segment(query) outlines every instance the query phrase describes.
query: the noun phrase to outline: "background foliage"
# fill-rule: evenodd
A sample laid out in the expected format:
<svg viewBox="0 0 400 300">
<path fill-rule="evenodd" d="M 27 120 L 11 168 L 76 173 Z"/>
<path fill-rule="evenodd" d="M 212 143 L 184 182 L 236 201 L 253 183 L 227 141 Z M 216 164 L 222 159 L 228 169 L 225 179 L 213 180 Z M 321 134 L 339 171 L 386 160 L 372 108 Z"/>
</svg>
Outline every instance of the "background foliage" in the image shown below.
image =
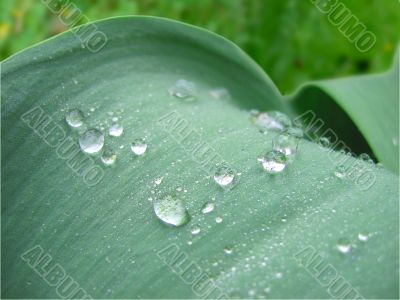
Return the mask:
<svg viewBox="0 0 400 300">
<path fill-rule="evenodd" d="M 247 52 L 257 63 L 263 67 L 283 93 L 288 93 L 307 80 L 328 78 L 346 75 L 383 71 L 389 67 L 398 41 L 398 34 L 400 26 L 399 0 L 342 1 L 377 37 L 377 43 L 371 50 L 363 54 L 358 52 L 354 46 L 329 22 L 326 15 L 320 13 L 309 1 L 290 0 L 284 1 L 272 0 L 141 0 L 72 0 L 90 20 L 120 15 L 141 14 L 160 16 L 175 19 L 205 28 L 222 35 L 231 40 Z M 58 19 L 40 0 L 1 0 L 0 5 L 0 59 L 2 60 L 18 51 L 68 29 Z"/>
</svg>

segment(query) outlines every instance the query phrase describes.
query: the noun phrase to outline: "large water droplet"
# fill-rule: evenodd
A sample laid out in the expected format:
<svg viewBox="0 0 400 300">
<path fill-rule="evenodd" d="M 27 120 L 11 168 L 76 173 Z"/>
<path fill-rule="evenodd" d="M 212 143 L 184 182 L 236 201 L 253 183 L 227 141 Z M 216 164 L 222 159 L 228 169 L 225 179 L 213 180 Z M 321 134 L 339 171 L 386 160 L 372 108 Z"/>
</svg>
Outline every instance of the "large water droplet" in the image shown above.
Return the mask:
<svg viewBox="0 0 400 300">
<path fill-rule="evenodd" d="M 165 223 L 170 225 L 177 226 L 181 226 L 189 222 L 190 216 L 182 200 L 181 200 L 175 196 L 169 195 L 163 198 L 153 201 L 153 205 L 154 211 L 157 217 Z"/>
<path fill-rule="evenodd" d="M 281 152 L 274 150 L 270 151 L 265 155 L 257 159 L 261 163 L 264 170 L 272 174 L 282 172 L 288 164 L 288 160 L 285 154 Z"/>
<path fill-rule="evenodd" d="M 288 129 L 288 128 L 292 126 L 292 123 L 288 116 L 278 111 L 268 111 L 270 112 L 266 112 L 258 113 L 254 118 L 254 123 L 262 129 L 265 130 L 280 131 L 284 131 Z"/>
<path fill-rule="evenodd" d="M 106 165 L 111 165 L 115 162 L 117 157 L 115 152 L 110 148 L 105 148 L 103 152 L 101 158 L 102 162 Z"/>
<path fill-rule="evenodd" d="M 146 152 L 147 148 L 147 145 L 144 139 L 140 138 L 135 140 L 134 140 L 132 144 L 131 145 L 131 149 L 134 154 L 138 155 L 142 155 Z"/>
<path fill-rule="evenodd" d="M 280 134 L 275 137 L 274 138 L 272 143 L 273 147 L 273 150 L 278 151 L 286 155 L 287 157 L 292 156 L 296 154 L 299 140 L 291 135 L 286 133 L 284 134 Z"/>
<path fill-rule="evenodd" d="M 352 248 L 352 246 L 349 240 L 344 238 L 340 238 L 342 239 L 339 239 L 337 245 L 337 249 L 342 253 L 346 254 L 351 252 Z"/>
<path fill-rule="evenodd" d="M 191 82 L 183 79 L 179 79 L 179 80 L 175 82 L 175 84 L 168 89 L 169 94 L 178 98 L 181 99 L 188 101 L 194 100 L 195 98 L 196 91 L 194 83 Z"/>
<path fill-rule="evenodd" d="M 216 170 L 214 175 L 214 179 L 219 185 L 223 187 L 233 183 L 235 177 L 235 173 L 234 172 L 229 166 L 225 164 L 220 164 L 222 165 L 218 166 Z"/>
<path fill-rule="evenodd" d="M 96 153 L 101 150 L 104 144 L 104 135 L 99 130 L 95 129 L 90 129 L 81 135 L 79 139 L 79 144 L 81 149 L 85 152 L 91 154 Z"/>
<path fill-rule="evenodd" d="M 109 128 L 109 135 L 111 136 L 118 137 L 122 135 L 123 131 L 123 127 L 122 125 L 118 123 L 116 123 L 112 124 Z"/>
<path fill-rule="evenodd" d="M 214 203 L 210 202 L 208 202 L 204 204 L 201 210 L 202 213 L 205 214 L 212 212 L 214 209 Z"/>
<path fill-rule="evenodd" d="M 84 115 L 83 114 L 80 110 L 76 109 L 72 109 L 74 110 L 69 111 L 66 116 L 65 119 L 69 126 L 76 128 L 76 127 L 80 127 L 83 123 L 84 119 Z"/>
</svg>

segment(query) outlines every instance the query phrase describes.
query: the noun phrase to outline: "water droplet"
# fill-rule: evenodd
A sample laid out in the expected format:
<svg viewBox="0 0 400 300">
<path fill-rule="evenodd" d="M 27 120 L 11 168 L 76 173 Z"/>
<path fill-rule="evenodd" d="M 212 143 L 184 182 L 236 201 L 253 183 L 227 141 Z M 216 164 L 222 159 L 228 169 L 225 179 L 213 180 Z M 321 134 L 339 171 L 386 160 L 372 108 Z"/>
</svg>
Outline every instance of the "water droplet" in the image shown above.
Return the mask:
<svg viewBox="0 0 400 300">
<path fill-rule="evenodd" d="M 104 144 L 104 135 L 99 130 L 95 129 L 90 129 L 81 135 L 79 139 L 79 144 L 81 149 L 85 152 L 91 154 L 96 153 L 101 150 Z"/>
<path fill-rule="evenodd" d="M 65 119 L 69 126 L 76 128 L 76 127 L 80 127 L 83 123 L 84 119 L 84 115 L 83 114 L 80 110 L 76 109 L 74 109 L 68 112 Z"/>
<path fill-rule="evenodd" d="M 121 136 L 121 135 L 123 132 L 123 127 L 122 125 L 118 123 L 116 123 L 112 124 L 109 128 L 109 135 L 112 136 L 117 137 Z"/>
<path fill-rule="evenodd" d="M 201 229 L 200 228 L 196 226 L 197 227 L 193 227 L 191 230 L 191 234 L 193 235 L 196 235 L 200 233 Z"/>
<path fill-rule="evenodd" d="M 175 226 L 182 226 L 190 221 L 190 216 L 182 200 L 179 199 L 175 196 L 169 195 L 163 198 L 153 201 L 153 205 L 154 211 L 157 217 L 165 223 Z"/>
<path fill-rule="evenodd" d="M 288 116 L 278 111 L 271 111 L 267 112 L 263 112 L 256 115 L 254 119 L 254 123 L 262 129 L 265 130 L 280 131 L 284 131 L 293 125 L 292 124 L 292 123 Z"/>
<path fill-rule="evenodd" d="M 214 209 L 214 203 L 210 202 L 208 202 L 204 204 L 201 210 L 202 213 L 205 214 L 212 212 Z"/>
<path fill-rule="evenodd" d="M 363 153 L 359 155 L 359 158 L 367 163 L 372 164 L 374 164 L 374 162 L 370 156 L 366 153 Z"/>
<path fill-rule="evenodd" d="M 335 176 L 339 178 L 344 178 L 346 175 L 346 170 L 344 166 L 343 165 L 340 165 L 336 166 L 334 173 Z"/>
<path fill-rule="evenodd" d="M 294 137 L 299 139 L 303 138 L 304 134 L 304 132 L 302 128 L 298 127 L 291 127 L 289 128 L 288 128 L 286 132 L 290 135 Z"/>
<path fill-rule="evenodd" d="M 345 254 L 350 253 L 352 249 L 352 245 L 351 245 L 350 241 L 344 238 L 340 238 L 342 239 L 339 239 L 337 244 L 337 248 L 340 252 Z"/>
<path fill-rule="evenodd" d="M 280 134 L 275 137 L 274 138 L 272 142 L 273 148 L 273 150 L 278 151 L 286 155 L 287 157 L 295 155 L 297 151 L 298 143 L 298 139 L 288 134 Z"/>
<path fill-rule="evenodd" d="M 138 139 L 136 139 L 131 145 L 131 149 L 134 154 L 138 155 L 142 155 L 146 152 L 147 148 L 147 145 L 144 139 L 140 138 Z"/>
<path fill-rule="evenodd" d="M 233 249 L 231 247 L 227 246 L 224 248 L 224 252 L 227 254 L 232 254 L 233 253 Z"/>
<path fill-rule="evenodd" d="M 394 146 L 398 146 L 399 144 L 399 138 L 397 137 L 393 137 L 392 139 L 392 143 Z"/>
<path fill-rule="evenodd" d="M 365 234 L 360 233 L 359 232 L 358 237 L 359 240 L 364 242 L 368 241 L 369 237 L 369 236 Z"/>
<path fill-rule="evenodd" d="M 112 121 L 115 122 L 119 121 L 118 120 L 118 117 L 112 117 Z"/>
<path fill-rule="evenodd" d="M 330 144 L 330 139 L 327 137 L 320 137 L 319 139 L 319 143 L 322 147 L 329 148 Z"/>
<path fill-rule="evenodd" d="M 157 178 L 155 181 L 155 184 L 158 185 L 160 185 L 162 183 L 163 177 L 159 177 L 161 178 Z"/>
<path fill-rule="evenodd" d="M 232 183 L 234 180 L 235 175 L 233 170 L 227 165 L 225 164 L 221 164 L 223 165 L 218 166 L 216 170 L 214 175 L 214 179 L 219 185 L 223 187 L 228 185 Z"/>
<path fill-rule="evenodd" d="M 223 221 L 222 217 L 218 216 L 215 218 L 216 223 L 221 223 Z"/>
<path fill-rule="evenodd" d="M 281 152 L 272 150 L 265 155 L 257 159 L 261 163 L 264 170 L 272 174 L 282 172 L 285 168 L 287 166 L 288 162 L 286 155 Z"/>
<path fill-rule="evenodd" d="M 111 165 L 115 162 L 117 157 L 115 152 L 110 148 L 105 148 L 103 152 L 101 158 L 102 162 L 106 165 Z"/>
<path fill-rule="evenodd" d="M 277 272 L 276 274 L 275 272 L 275 276 L 277 279 L 281 279 L 283 277 L 283 273 L 279 272 Z"/>
<path fill-rule="evenodd" d="M 210 91 L 210 95 L 214 98 L 218 100 L 223 99 L 230 99 L 230 95 L 229 91 L 225 88 L 221 87 L 217 87 L 219 88 L 215 88 Z"/>
<path fill-rule="evenodd" d="M 168 89 L 169 94 L 178 98 L 181 99 L 188 101 L 194 100 L 195 98 L 196 91 L 194 83 L 191 82 L 183 79 L 179 79 L 179 80 L 175 82 L 175 84 Z"/>
</svg>

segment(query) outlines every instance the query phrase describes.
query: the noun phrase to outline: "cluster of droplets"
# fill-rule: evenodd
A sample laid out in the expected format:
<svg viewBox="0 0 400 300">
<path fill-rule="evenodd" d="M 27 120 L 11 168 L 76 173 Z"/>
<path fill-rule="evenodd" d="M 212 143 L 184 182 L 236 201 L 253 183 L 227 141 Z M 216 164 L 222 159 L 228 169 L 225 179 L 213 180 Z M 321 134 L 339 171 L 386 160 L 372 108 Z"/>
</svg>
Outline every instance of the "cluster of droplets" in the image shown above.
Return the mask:
<svg viewBox="0 0 400 300">
<path fill-rule="evenodd" d="M 104 163 L 102 164 L 109 166 L 114 164 L 117 158 L 116 152 L 110 147 L 105 145 L 105 136 L 102 131 L 96 128 L 90 128 L 86 130 L 79 136 L 78 141 L 80 148 L 85 153 L 93 155 L 101 152 L 100 160 Z M 68 125 L 72 128 L 82 128 L 85 123 L 85 115 L 80 109 L 72 109 L 65 115 L 65 119 Z M 122 136 L 124 129 L 122 125 L 119 121 L 118 117 L 112 117 L 112 123 L 107 130 L 110 137 L 118 137 Z M 138 138 L 133 141 L 131 145 L 132 153 L 137 156 L 143 155 L 147 149 L 147 144 L 143 138 Z M 95 107 L 90 108 L 90 112 L 95 112 Z"/>
<path fill-rule="evenodd" d="M 277 111 L 261 112 L 255 111 L 251 111 L 251 118 L 254 124 L 259 127 L 261 132 L 264 133 L 272 132 L 276 134 L 273 138 L 271 150 L 256 159 L 261 163 L 262 168 L 267 172 L 271 174 L 279 173 L 283 171 L 289 163 L 293 162 L 295 156 L 297 152 L 298 145 L 300 140 L 303 136 L 303 131 L 300 127 L 294 126 L 288 116 L 281 112 Z"/>
</svg>

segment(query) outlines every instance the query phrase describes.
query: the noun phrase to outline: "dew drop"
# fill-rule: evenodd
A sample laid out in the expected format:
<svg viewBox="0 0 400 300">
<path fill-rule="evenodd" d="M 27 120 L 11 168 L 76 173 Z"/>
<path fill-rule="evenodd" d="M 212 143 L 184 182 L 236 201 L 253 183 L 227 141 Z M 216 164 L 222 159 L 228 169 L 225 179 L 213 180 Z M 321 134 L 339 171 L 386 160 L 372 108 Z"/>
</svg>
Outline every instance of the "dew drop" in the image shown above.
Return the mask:
<svg viewBox="0 0 400 300">
<path fill-rule="evenodd" d="M 282 172 L 285 168 L 287 166 L 288 162 L 286 155 L 281 152 L 274 150 L 270 151 L 265 155 L 257 159 L 261 163 L 264 170 L 272 174 Z"/>
<path fill-rule="evenodd" d="M 342 239 L 339 239 L 337 245 L 337 249 L 342 253 L 346 254 L 351 252 L 352 248 L 350 241 L 344 238 L 340 238 Z"/>
<path fill-rule="evenodd" d="M 131 145 L 131 149 L 134 154 L 138 155 L 142 155 L 146 152 L 147 148 L 147 145 L 144 139 L 140 138 L 135 140 L 134 140 Z"/>
<path fill-rule="evenodd" d="M 183 79 L 179 79 L 179 80 L 175 82 L 175 84 L 168 89 L 169 94 L 183 100 L 190 101 L 194 100 L 196 91 L 194 83 L 191 82 Z"/>
<path fill-rule="evenodd" d="M 230 99 L 230 95 L 229 91 L 225 88 L 221 87 L 216 87 L 218 88 L 213 88 L 210 92 L 210 94 L 213 98 L 218 100 L 225 99 Z"/>
<path fill-rule="evenodd" d="M 122 125 L 118 123 L 115 123 L 110 126 L 108 131 L 110 136 L 118 137 L 122 135 L 123 131 L 123 127 Z"/>
<path fill-rule="evenodd" d="M 208 202 L 204 204 L 201 210 L 202 213 L 205 214 L 212 212 L 214 209 L 214 203 L 210 202 Z"/>
<path fill-rule="evenodd" d="M 72 109 L 74 110 L 69 111 L 66 116 L 65 119 L 69 126 L 76 128 L 76 127 L 80 127 L 83 123 L 84 119 L 84 115 L 83 114 L 80 110 L 76 109 Z"/>
<path fill-rule="evenodd" d="M 361 233 L 360 234 L 359 232 L 358 237 L 359 240 L 364 242 L 368 241 L 369 238 L 368 235 Z"/>
<path fill-rule="evenodd" d="M 170 225 L 177 226 L 182 226 L 190 221 L 190 216 L 182 200 L 174 196 L 169 195 L 163 198 L 153 201 L 153 205 L 154 211 L 157 217 L 165 223 Z"/>
<path fill-rule="evenodd" d="M 103 152 L 101 158 L 102 162 L 106 165 L 111 165 L 115 162 L 117 157 L 115 152 L 110 148 L 105 148 Z"/>
<path fill-rule="evenodd" d="M 104 136 L 99 130 L 95 129 L 90 129 L 81 135 L 79 139 L 79 143 L 81 150 L 87 153 L 91 154 L 99 152 L 102 148 L 104 144 Z"/>
<path fill-rule="evenodd" d="M 370 164 L 374 164 L 374 162 L 370 156 L 366 153 L 363 153 L 359 155 L 359 158 L 365 162 Z"/>
<path fill-rule="evenodd" d="M 233 183 L 235 175 L 233 170 L 227 165 L 225 164 L 221 164 L 223 165 L 218 166 L 216 170 L 214 175 L 214 179 L 219 185 L 223 187 Z"/>
<path fill-rule="evenodd" d="M 320 137 L 319 139 L 319 143 L 322 147 L 329 148 L 330 144 L 330 139 L 327 137 Z"/>
<path fill-rule="evenodd" d="M 292 156 L 296 154 L 299 140 L 291 135 L 284 133 L 286 134 L 280 134 L 275 137 L 274 138 L 272 143 L 273 147 L 273 150 L 278 151 L 286 155 L 287 157 Z"/>
<path fill-rule="evenodd" d="M 194 227 L 191 229 L 191 233 L 192 235 L 196 235 L 200 233 L 201 231 L 201 229 L 200 228 L 196 226 L 197 227 Z"/>
<path fill-rule="evenodd" d="M 157 178 L 154 182 L 156 185 L 160 185 L 162 183 L 163 177 L 159 177 L 161 178 Z"/>
<path fill-rule="evenodd" d="M 284 131 L 293 125 L 292 124 L 292 123 L 288 116 L 278 111 L 270 111 L 268 112 L 262 112 L 255 115 L 254 119 L 254 123 L 262 129 L 268 131 L 268 130 L 277 131 Z"/>
<path fill-rule="evenodd" d="M 344 178 L 346 175 L 346 170 L 344 166 L 343 165 L 340 165 L 336 166 L 334 173 L 335 176 L 339 178 Z"/>
<path fill-rule="evenodd" d="M 222 217 L 218 216 L 215 218 L 216 223 L 221 223 L 223 221 Z"/>
<path fill-rule="evenodd" d="M 227 246 L 224 248 L 224 252 L 227 254 L 232 254 L 233 253 L 233 249 L 231 247 Z"/>
</svg>

